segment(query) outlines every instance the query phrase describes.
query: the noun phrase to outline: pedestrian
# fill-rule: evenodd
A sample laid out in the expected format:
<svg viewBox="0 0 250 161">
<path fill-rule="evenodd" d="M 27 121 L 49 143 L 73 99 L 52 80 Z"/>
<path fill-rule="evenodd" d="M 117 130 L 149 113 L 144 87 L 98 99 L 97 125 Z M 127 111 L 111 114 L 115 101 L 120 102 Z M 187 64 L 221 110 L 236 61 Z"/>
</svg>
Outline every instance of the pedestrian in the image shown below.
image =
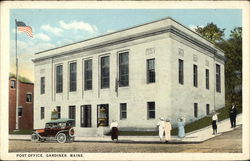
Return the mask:
<svg viewBox="0 0 250 161">
<path fill-rule="evenodd" d="M 110 125 L 111 133 L 111 137 L 112 141 L 114 141 L 118 142 L 118 132 L 119 134 L 118 127 L 118 122 L 116 120 L 112 120 L 111 124 Z"/>
<path fill-rule="evenodd" d="M 184 129 L 185 123 L 184 118 L 179 118 L 178 121 L 178 137 L 182 138 L 185 137 L 185 127 Z"/>
<path fill-rule="evenodd" d="M 167 142 L 171 140 L 171 133 L 172 127 L 169 119 L 166 119 L 165 126 L 164 131 L 165 129 L 165 141 Z"/>
<path fill-rule="evenodd" d="M 159 121 L 157 124 L 159 131 L 160 142 L 161 141 L 163 141 L 164 132 L 165 126 L 165 122 L 163 117 L 161 117 L 160 116 Z"/>
<path fill-rule="evenodd" d="M 230 110 L 229 114 L 230 116 L 231 128 L 235 128 L 236 126 L 236 121 L 237 111 L 235 105 L 233 105 Z"/>
<path fill-rule="evenodd" d="M 214 112 L 212 118 L 212 125 L 213 131 L 213 135 L 216 135 L 217 133 L 217 127 L 218 117 L 216 112 Z"/>
</svg>

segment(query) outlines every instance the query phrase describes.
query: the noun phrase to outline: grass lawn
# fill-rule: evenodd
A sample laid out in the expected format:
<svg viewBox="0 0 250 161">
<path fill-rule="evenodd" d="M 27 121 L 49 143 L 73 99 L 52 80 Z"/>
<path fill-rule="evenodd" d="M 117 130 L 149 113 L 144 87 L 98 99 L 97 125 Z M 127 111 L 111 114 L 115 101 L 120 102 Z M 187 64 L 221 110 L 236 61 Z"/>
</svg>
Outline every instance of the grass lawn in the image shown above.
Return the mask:
<svg viewBox="0 0 250 161">
<path fill-rule="evenodd" d="M 186 133 L 200 129 L 205 127 L 211 125 L 212 120 L 211 117 L 213 116 L 208 116 L 191 123 L 190 123 L 185 126 L 185 131 Z M 158 131 L 145 131 L 147 132 L 141 131 L 120 131 L 120 134 L 118 135 L 137 135 L 154 136 L 158 135 Z M 221 121 L 225 119 L 229 118 L 229 107 L 225 107 L 218 110 L 216 111 L 219 113 L 218 117 L 219 121 Z M 171 135 L 177 135 L 178 133 L 178 128 L 174 128 L 171 132 Z M 241 110 L 238 110 L 238 114 L 241 113 Z"/>
<path fill-rule="evenodd" d="M 8 133 L 11 134 L 24 134 L 22 135 L 27 134 L 32 134 L 32 130 L 20 130 L 18 131 L 12 131 Z"/>
</svg>

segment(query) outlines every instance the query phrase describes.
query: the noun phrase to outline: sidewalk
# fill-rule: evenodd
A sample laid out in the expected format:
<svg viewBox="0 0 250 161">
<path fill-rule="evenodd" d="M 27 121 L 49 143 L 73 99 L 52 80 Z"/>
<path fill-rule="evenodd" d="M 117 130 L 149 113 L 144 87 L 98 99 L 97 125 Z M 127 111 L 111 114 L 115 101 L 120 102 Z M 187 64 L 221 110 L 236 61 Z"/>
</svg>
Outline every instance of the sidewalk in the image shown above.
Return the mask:
<svg viewBox="0 0 250 161">
<path fill-rule="evenodd" d="M 218 128 L 218 134 L 213 136 L 212 131 L 212 127 L 210 126 L 194 131 L 191 132 L 186 134 L 186 137 L 181 139 L 176 136 L 172 136 L 172 140 L 168 143 L 176 143 L 174 144 L 183 143 L 200 143 L 229 131 L 235 130 L 231 127 L 230 120 L 228 119 L 221 121 L 217 124 Z M 158 136 L 119 136 L 119 143 L 160 143 L 160 141 Z M 104 136 L 102 137 L 75 137 L 75 141 L 78 142 L 111 142 L 111 140 L 110 136 Z M 12 140 L 30 140 L 30 135 L 9 135 L 9 139 Z M 237 127 L 235 128 L 239 128 L 242 124 L 242 114 L 238 114 L 240 115 L 237 115 Z"/>
</svg>

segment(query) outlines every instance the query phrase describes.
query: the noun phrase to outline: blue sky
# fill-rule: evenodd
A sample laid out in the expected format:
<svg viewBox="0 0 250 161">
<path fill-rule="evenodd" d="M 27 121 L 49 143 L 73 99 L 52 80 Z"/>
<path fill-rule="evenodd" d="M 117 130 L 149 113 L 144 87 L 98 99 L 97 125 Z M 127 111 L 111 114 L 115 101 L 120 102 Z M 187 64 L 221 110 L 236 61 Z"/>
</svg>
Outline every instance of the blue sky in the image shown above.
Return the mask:
<svg viewBox="0 0 250 161">
<path fill-rule="evenodd" d="M 10 29 L 11 67 L 11 72 L 15 72 L 14 63 L 15 65 L 15 19 L 22 21 L 27 25 L 32 27 L 34 36 L 33 38 L 28 37 L 25 33 L 18 32 L 18 52 L 20 64 L 19 68 L 21 74 L 33 80 L 33 64 L 31 61 L 32 56 L 37 52 L 56 47 L 79 41 L 100 35 L 138 25 L 149 22 L 168 17 L 171 17 L 180 23 L 192 29 L 197 26 L 204 26 L 208 23 L 212 22 L 220 28 L 225 28 L 225 38 L 229 38 L 230 32 L 233 28 L 242 26 L 242 12 L 238 9 L 97 9 L 38 9 L 12 9 L 10 12 Z"/>
</svg>

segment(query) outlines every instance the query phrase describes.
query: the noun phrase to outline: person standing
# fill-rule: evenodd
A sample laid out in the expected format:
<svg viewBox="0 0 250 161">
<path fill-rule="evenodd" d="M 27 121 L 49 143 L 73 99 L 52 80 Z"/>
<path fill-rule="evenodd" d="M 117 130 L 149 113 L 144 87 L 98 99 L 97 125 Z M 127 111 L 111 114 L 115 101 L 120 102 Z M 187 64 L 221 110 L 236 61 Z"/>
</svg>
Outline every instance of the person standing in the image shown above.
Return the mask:
<svg viewBox="0 0 250 161">
<path fill-rule="evenodd" d="M 218 117 L 216 112 L 215 111 L 212 117 L 212 125 L 213 131 L 213 135 L 216 135 L 217 133 L 217 127 Z"/>
<path fill-rule="evenodd" d="M 237 111 L 235 105 L 233 105 L 230 110 L 229 116 L 230 115 L 231 128 L 235 128 L 236 126 L 236 121 Z"/>
<path fill-rule="evenodd" d="M 179 120 L 178 118 L 178 137 L 182 138 L 185 137 L 185 127 L 184 129 L 185 123 L 184 118 L 180 118 Z"/>
<path fill-rule="evenodd" d="M 118 122 L 116 120 L 112 120 L 111 124 L 110 125 L 111 133 L 111 137 L 112 141 L 114 141 L 118 142 L 118 132 L 119 134 L 118 127 Z"/>
<path fill-rule="evenodd" d="M 163 141 L 164 132 L 165 126 L 165 122 L 163 117 L 161 117 L 160 116 L 159 121 L 157 124 L 159 131 L 160 142 L 161 141 Z"/>
<path fill-rule="evenodd" d="M 171 133 L 172 127 L 170 121 L 171 120 L 166 119 L 165 126 L 164 131 L 165 129 L 165 141 L 167 142 L 171 140 Z"/>
</svg>

